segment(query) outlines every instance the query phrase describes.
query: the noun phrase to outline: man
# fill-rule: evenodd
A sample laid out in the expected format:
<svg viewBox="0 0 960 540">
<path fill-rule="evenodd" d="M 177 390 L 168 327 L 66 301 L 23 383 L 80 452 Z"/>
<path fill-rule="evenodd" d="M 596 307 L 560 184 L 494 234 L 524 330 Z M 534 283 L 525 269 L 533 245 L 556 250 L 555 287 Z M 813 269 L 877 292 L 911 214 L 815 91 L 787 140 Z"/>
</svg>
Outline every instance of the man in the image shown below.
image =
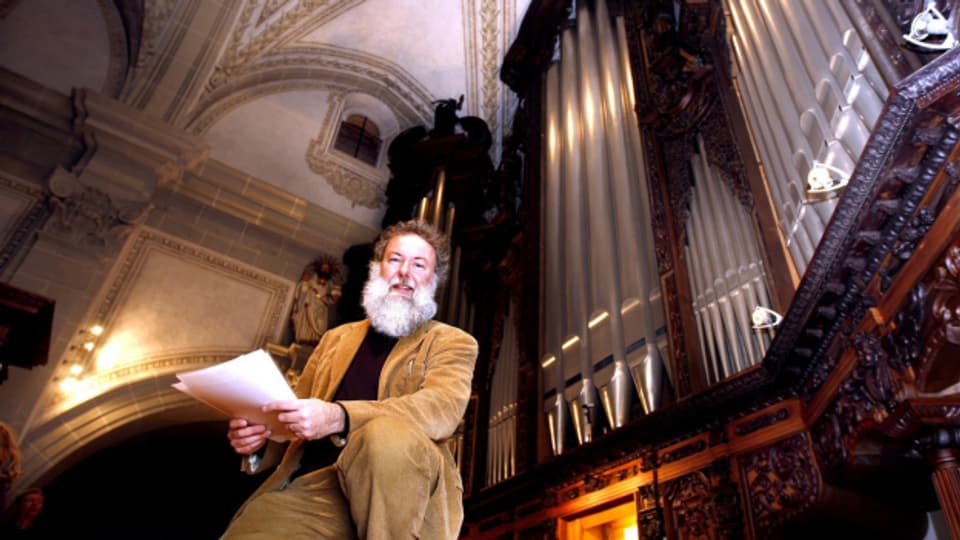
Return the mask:
<svg viewBox="0 0 960 540">
<path fill-rule="evenodd" d="M 35 527 L 37 518 L 43 509 L 45 501 L 43 491 L 39 488 L 33 487 L 23 492 L 14 501 L 8 521 L 0 525 L 0 538 L 11 540 L 41 538 L 45 538 L 46 534 Z"/>
<path fill-rule="evenodd" d="M 287 433 L 272 433 L 264 426 L 239 418 L 231 419 L 228 436 L 235 451 L 247 457 L 252 469 L 261 470 L 282 456 L 275 471 L 241 508 L 223 537 L 231 539 L 306 538 L 457 538 L 462 521 L 462 481 L 446 441 L 454 434 L 468 402 L 477 350 L 476 340 L 459 329 L 431 320 L 436 313 L 435 290 L 448 273 L 449 251 L 445 238 L 424 222 L 408 221 L 389 227 L 376 243 L 362 302 L 368 318 L 327 331 L 312 354 L 294 391 L 301 399 L 269 403 L 263 410 L 277 412 L 279 420 L 287 425 Z"/>
</svg>

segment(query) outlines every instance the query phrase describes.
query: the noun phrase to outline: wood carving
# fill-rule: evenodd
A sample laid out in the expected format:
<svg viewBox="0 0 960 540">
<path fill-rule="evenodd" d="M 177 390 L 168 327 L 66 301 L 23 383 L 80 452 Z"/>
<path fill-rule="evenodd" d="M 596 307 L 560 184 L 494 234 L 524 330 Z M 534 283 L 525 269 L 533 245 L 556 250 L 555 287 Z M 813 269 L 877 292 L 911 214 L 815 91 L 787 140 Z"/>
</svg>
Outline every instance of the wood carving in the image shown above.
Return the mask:
<svg viewBox="0 0 960 540">
<path fill-rule="evenodd" d="M 697 471 L 663 484 L 662 489 L 669 527 L 674 537 L 694 540 L 714 538 L 714 533 L 718 528 L 716 505 L 710 479 L 707 474 L 702 471 Z"/>
<path fill-rule="evenodd" d="M 768 447 L 741 455 L 737 457 L 741 472 L 741 481 L 744 489 L 750 521 L 759 538 L 763 538 L 779 524 L 789 517 L 796 514 L 815 500 L 821 490 L 821 482 L 816 463 L 807 437 L 803 434 L 797 434 Z"/>
</svg>

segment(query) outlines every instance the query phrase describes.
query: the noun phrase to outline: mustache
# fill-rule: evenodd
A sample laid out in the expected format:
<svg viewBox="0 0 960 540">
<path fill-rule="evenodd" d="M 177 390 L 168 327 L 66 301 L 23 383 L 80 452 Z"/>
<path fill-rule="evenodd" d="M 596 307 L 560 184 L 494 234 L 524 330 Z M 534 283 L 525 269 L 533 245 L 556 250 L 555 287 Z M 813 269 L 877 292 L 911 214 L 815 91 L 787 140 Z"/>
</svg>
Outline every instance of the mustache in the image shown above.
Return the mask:
<svg viewBox="0 0 960 540">
<path fill-rule="evenodd" d="M 410 288 L 416 291 L 417 287 L 413 280 L 409 278 L 404 279 L 397 276 L 390 280 L 389 286 L 392 287 L 397 285 Z"/>
</svg>

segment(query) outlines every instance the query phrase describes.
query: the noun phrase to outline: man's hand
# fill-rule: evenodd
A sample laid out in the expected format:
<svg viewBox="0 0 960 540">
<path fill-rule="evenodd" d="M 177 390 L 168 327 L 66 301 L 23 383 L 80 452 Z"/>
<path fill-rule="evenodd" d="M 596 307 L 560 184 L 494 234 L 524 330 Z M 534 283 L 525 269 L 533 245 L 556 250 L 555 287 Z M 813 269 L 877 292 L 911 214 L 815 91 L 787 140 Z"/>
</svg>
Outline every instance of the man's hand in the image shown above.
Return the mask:
<svg viewBox="0 0 960 540">
<path fill-rule="evenodd" d="M 312 440 L 342 432 L 345 427 L 345 416 L 342 408 L 336 404 L 318 399 L 305 399 L 289 400 L 272 402 L 263 407 L 263 412 L 278 412 L 278 418 L 280 422 L 284 423 L 295 437 L 307 440 Z"/>
<path fill-rule="evenodd" d="M 265 425 L 253 423 L 243 418 L 232 418 L 229 423 L 228 431 L 227 435 L 231 445 L 238 454 L 247 455 L 254 453 L 271 437 L 271 432 Z"/>
</svg>

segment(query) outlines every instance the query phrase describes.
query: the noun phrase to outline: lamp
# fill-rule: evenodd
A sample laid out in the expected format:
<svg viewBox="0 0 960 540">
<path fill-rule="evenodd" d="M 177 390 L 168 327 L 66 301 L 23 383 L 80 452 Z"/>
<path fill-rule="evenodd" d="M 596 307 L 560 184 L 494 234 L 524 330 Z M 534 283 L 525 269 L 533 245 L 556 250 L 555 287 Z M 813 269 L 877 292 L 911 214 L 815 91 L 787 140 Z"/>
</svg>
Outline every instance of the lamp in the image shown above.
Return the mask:
<svg viewBox="0 0 960 540">
<path fill-rule="evenodd" d="M 808 173 L 807 178 L 807 192 L 813 194 L 828 193 L 843 188 L 849 183 L 850 177 L 848 173 L 836 167 L 818 161 L 814 161 L 813 166 Z"/>
<path fill-rule="evenodd" d="M 776 327 L 782 322 L 783 316 L 776 312 L 768 308 L 761 306 L 756 306 L 751 315 L 751 319 L 753 324 L 753 328 L 758 330 Z"/>
<path fill-rule="evenodd" d="M 910 33 L 903 35 L 904 40 L 916 47 L 930 51 L 943 51 L 953 48 L 957 43 L 956 38 L 950 29 L 953 13 L 950 19 L 945 18 L 936 7 L 936 1 L 931 1 L 914 17 L 910 27 Z M 942 41 L 936 42 L 927 41 L 932 36 L 945 36 Z"/>
</svg>

